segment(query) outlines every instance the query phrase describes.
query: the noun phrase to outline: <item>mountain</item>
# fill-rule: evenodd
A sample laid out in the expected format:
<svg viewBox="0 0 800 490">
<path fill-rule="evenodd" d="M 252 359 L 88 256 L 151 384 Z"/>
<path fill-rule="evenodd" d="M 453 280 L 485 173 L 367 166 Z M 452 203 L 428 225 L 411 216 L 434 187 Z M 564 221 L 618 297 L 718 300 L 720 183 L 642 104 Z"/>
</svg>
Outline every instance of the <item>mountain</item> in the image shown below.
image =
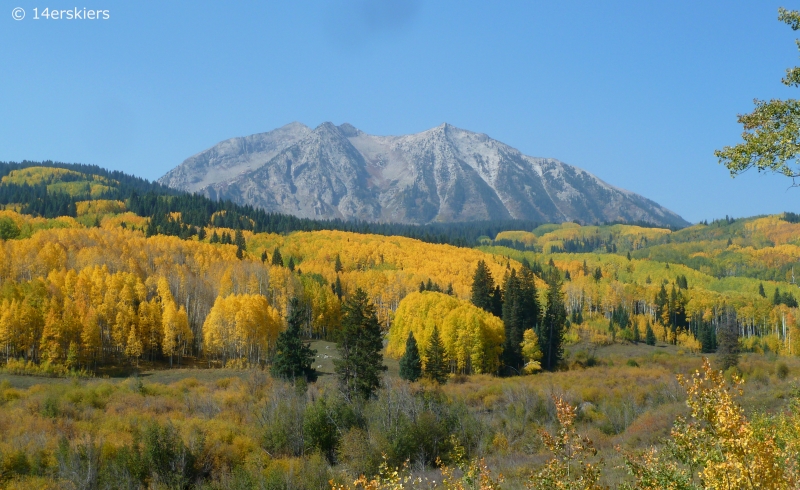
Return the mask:
<svg viewBox="0 0 800 490">
<path fill-rule="evenodd" d="M 419 224 L 437 222 L 521 219 L 542 222 L 646 222 L 663 226 L 683 227 L 689 224 L 676 214 L 637 194 L 609 185 L 588 172 L 553 159 L 531 157 L 484 134 L 462 130 L 446 123 L 421 133 L 401 136 L 376 136 L 367 134 L 346 123 L 339 126 L 326 122 L 313 130 L 299 123 L 293 123 L 270 132 L 227 140 L 188 159 L 159 179 L 160 183 L 173 188 L 200 193 L 214 199 L 226 199 L 276 212 L 317 219 L 334 218 Z"/>
</svg>

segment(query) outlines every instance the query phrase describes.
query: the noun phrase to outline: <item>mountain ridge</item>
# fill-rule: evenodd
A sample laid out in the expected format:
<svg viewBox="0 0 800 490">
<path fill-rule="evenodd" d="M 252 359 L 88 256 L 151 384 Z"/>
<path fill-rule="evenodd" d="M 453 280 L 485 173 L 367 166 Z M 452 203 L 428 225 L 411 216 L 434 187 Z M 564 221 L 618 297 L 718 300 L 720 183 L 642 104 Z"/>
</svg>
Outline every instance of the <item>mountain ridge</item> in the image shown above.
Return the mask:
<svg viewBox="0 0 800 490">
<path fill-rule="evenodd" d="M 583 223 L 615 221 L 631 222 L 636 221 L 676 227 L 689 225 L 680 216 L 648 199 L 605 182 L 586 171 L 551 158 L 532 157 L 485 134 L 467 131 L 446 123 L 419 133 L 397 136 L 372 136 L 345 122 L 338 126 L 326 121 L 312 130 L 301 123 L 292 123 L 269 132 L 226 140 L 189 158 L 157 181 L 172 188 L 200 193 L 213 199 L 226 199 L 276 212 L 316 219 L 332 218 L 419 224 L 504 219 L 523 219 L 544 222 L 577 221 Z"/>
</svg>

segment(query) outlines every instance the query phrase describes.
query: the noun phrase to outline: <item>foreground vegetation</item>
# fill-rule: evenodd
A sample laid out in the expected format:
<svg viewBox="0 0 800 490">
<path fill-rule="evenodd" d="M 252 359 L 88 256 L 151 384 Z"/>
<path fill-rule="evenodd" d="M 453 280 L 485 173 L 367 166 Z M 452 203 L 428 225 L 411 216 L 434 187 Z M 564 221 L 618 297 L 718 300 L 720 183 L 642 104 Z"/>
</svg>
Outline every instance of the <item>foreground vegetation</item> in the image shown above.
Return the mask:
<svg viewBox="0 0 800 490">
<path fill-rule="evenodd" d="M 738 456 L 757 453 L 763 460 L 766 441 L 774 439 L 773 452 L 788 451 L 789 459 L 779 461 L 784 487 L 763 484 L 760 488 L 786 488 L 798 461 L 797 379 L 800 363 L 790 359 L 783 372 L 771 357 L 749 353 L 740 362 L 745 394 L 738 398 L 751 422 L 747 434 L 708 431 L 708 406 L 698 408 L 697 402 L 727 406 L 729 416 L 736 416 L 735 405 L 712 390 L 717 385 L 707 382 L 700 392 L 692 386 L 691 374 L 703 364 L 699 356 L 678 353 L 674 347 L 636 348 L 622 356 L 614 346 L 595 350 L 594 367 L 582 368 L 583 358 L 580 347 L 569 355 L 571 370 L 534 376 L 499 379 L 486 375 L 453 378 L 448 384 L 408 383 L 389 375 L 373 399 L 346 403 L 330 375 L 311 385 L 275 380 L 262 370 L 189 369 L 149 372 L 132 378 L 67 380 L 0 375 L 0 482 L 6 488 L 330 488 L 329 480 L 348 487 L 360 474 L 379 475 L 383 463 L 389 469 L 407 467 L 408 476 L 419 486 L 434 488 L 480 488 L 476 485 L 457 487 L 466 472 L 504 480 L 501 488 L 595 488 L 574 483 L 585 475 L 581 462 L 594 465 L 598 484 L 615 488 L 625 484 L 640 488 L 750 488 L 746 485 L 712 487 L 710 473 L 736 464 Z M 716 437 L 742 449 L 706 455 L 708 459 L 682 460 L 671 429 L 678 416 L 679 434 L 697 420 L 704 437 L 686 442 L 713 452 Z M 572 477 L 560 476 L 563 487 L 545 484 L 561 464 L 571 465 Z M 596 450 L 582 454 L 553 440 L 560 436 L 573 446 L 589 438 Z M 450 485 L 444 486 L 437 465 L 451 472 Z M 666 487 L 666 477 L 685 480 L 687 486 Z M 683 387 L 676 381 L 676 373 L 690 380 Z M 649 486 L 640 483 L 651 477 L 662 480 Z M 686 388 L 695 403 L 687 410 Z M 742 426 L 740 419 L 721 422 Z"/>
</svg>

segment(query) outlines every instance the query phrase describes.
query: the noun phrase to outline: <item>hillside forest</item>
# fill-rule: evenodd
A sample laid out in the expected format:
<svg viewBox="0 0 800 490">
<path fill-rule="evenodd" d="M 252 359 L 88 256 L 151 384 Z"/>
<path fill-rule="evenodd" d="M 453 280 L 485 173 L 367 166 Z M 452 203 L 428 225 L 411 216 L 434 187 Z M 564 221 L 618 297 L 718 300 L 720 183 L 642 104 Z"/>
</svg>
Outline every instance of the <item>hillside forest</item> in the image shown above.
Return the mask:
<svg viewBox="0 0 800 490">
<path fill-rule="evenodd" d="M 800 216 L 793 214 L 721 219 L 678 230 L 627 224 L 543 224 L 516 222 L 424 228 L 301 220 L 167 190 L 151 183 L 93 167 L 27 163 L 3 164 L 0 198 L 0 486 L 16 488 L 346 488 L 361 475 L 361 488 L 396 488 L 403 483 L 434 488 L 668 488 L 745 488 L 737 483 L 759 476 L 765 488 L 791 488 L 796 479 L 800 422 L 792 413 L 799 397 L 795 373 L 800 367 L 800 322 L 795 267 L 800 257 Z M 302 351 L 294 371 L 287 356 Z M 725 408 L 728 420 L 711 417 Z"/>
</svg>

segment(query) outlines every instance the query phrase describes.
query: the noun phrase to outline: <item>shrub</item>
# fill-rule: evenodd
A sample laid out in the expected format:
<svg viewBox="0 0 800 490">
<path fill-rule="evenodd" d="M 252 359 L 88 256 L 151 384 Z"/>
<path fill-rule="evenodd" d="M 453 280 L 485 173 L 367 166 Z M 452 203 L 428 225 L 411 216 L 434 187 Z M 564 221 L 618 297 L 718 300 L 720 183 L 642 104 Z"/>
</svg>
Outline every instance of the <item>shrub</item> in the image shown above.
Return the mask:
<svg viewBox="0 0 800 490">
<path fill-rule="evenodd" d="M 789 369 L 785 362 L 781 362 L 777 365 L 777 369 L 776 373 L 779 380 L 784 380 L 788 377 L 789 371 Z"/>
</svg>

